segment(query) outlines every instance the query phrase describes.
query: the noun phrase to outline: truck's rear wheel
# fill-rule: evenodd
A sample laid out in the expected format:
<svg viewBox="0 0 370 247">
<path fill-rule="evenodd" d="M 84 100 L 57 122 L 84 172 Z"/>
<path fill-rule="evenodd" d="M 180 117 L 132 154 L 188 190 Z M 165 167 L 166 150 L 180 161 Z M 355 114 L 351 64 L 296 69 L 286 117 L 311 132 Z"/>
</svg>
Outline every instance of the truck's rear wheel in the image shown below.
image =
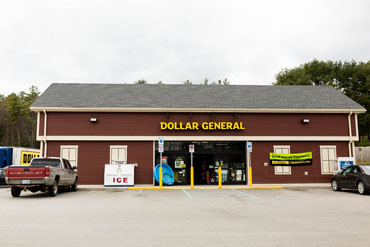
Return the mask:
<svg viewBox="0 0 370 247">
<path fill-rule="evenodd" d="M 14 197 L 19 197 L 21 193 L 21 189 L 22 190 L 20 187 L 12 186 L 11 189 L 11 195 Z"/>
<path fill-rule="evenodd" d="M 77 176 L 74 183 L 71 187 L 72 192 L 73 191 L 77 191 L 78 189 L 78 180 Z"/>
<path fill-rule="evenodd" d="M 58 181 L 54 181 L 53 185 L 49 187 L 49 191 L 48 189 L 49 196 L 53 196 L 52 197 L 57 195 L 58 191 Z"/>
</svg>

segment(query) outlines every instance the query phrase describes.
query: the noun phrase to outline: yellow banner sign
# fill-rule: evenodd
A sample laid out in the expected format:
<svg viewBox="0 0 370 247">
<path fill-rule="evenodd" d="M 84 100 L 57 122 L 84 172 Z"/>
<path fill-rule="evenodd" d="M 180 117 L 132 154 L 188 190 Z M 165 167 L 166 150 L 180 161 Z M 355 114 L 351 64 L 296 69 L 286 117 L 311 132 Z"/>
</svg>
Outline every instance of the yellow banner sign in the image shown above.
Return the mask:
<svg viewBox="0 0 370 247">
<path fill-rule="evenodd" d="M 301 165 L 311 165 L 312 163 L 312 152 L 308 152 L 304 153 L 290 154 L 270 153 L 270 164 L 273 165 L 282 166 Z"/>
<path fill-rule="evenodd" d="M 160 126 L 161 130 L 200 130 L 198 129 L 207 130 L 245 130 L 245 127 L 243 126 L 243 122 L 204 122 L 200 125 L 199 123 L 195 122 L 188 122 L 184 123 L 180 122 L 160 122 Z"/>
<path fill-rule="evenodd" d="M 279 160 L 297 160 L 312 159 L 312 152 L 307 152 L 305 153 L 289 154 L 271 153 L 270 154 L 270 159 Z"/>
</svg>

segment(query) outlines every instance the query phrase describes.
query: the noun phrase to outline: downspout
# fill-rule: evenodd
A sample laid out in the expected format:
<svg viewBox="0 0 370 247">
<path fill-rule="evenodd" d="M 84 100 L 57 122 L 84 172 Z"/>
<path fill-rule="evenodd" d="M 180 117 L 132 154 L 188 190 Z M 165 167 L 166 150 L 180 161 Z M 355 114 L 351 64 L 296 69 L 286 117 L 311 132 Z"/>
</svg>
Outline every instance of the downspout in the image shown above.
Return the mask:
<svg viewBox="0 0 370 247">
<path fill-rule="evenodd" d="M 349 149 L 349 157 L 353 157 L 352 152 L 352 148 L 353 142 L 352 135 L 351 120 L 352 111 L 351 111 L 348 116 L 348 120 L 349 132 L 349 141 L 348 145 Z"/>
<path fill-rule="evenodd" d="M 355 116 L 355 120 L 356 136 L 356 140 L 359 141 L 360 139 L 358 125 L 358 115 L 356 112 Z M 353 141 L 352 145 L 353 151 L 353 156 L 356 160 L 356 151 L 355 144 Z"/>
<path fill-rule="evenodd" d="M 44 142 L 43 140 L 44 144 L 44 151 L 43 156 L 46 157 L 47 155 L 47 144 L 46 137 L 47 121 L 47 114 L 45 108 L 43 112 L 44 114 Z"/>
</svg>

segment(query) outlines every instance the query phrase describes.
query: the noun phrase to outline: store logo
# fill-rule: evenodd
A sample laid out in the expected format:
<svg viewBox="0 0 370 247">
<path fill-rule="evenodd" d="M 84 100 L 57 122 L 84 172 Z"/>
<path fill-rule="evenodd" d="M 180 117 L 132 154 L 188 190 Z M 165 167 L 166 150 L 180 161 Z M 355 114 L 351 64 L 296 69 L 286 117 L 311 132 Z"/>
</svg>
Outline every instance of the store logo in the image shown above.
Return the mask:
<svg viewBox="0 0 370 247">
<path fill-rule="evenodd" d="M 180 122 L 160 122 L 160 126 L 161 130 L 201 130 L 199 129 L 206 130 L 245 130 L 245 127 L 243 126 L 243 122 L 204 122 L 200 125 L 196 122 L 188 122 L 184 123 Z"/>
</svg>

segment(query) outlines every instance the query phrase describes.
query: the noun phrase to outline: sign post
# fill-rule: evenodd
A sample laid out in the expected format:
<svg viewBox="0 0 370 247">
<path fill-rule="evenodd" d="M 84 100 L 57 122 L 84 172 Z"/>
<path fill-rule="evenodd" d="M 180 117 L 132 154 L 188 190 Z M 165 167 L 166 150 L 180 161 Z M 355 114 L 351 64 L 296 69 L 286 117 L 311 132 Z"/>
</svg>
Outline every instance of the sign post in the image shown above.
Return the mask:
<svg viewBox="0 0 370 247">
<path fill-rule="evenodd" d="M 218 168 L 218 188 L 221 189 L 222 187 L 222 168 L 221 170 L 222 163 L 221 163 Z"/>
<path fill-rule="evenodd" d="M 158 146 L 158 150 L 160 154 L 160 170 L 159 185 L 161 189 L 163 186 L 163 176 L 162 159 L 162 154 L 164 150 L 164 140 L 161 136 L 159 139 Z"/>
<path fill-rule="evenodd" d="M 194 189 L 194 175 L 193 160 L 193 154 L 195 150 L 195 146 L 193 145 L 189 145 L 189 151 L 191 155 L 191 189 Z"/>
<path fill-rule="evenodd" d="M 247 142 L 247 159 L 248 175 L 248 183 L 249 187 L 252 187 L 252 173 L 251 160 L 252 146 L 252 142 Z"/>
</svg>

